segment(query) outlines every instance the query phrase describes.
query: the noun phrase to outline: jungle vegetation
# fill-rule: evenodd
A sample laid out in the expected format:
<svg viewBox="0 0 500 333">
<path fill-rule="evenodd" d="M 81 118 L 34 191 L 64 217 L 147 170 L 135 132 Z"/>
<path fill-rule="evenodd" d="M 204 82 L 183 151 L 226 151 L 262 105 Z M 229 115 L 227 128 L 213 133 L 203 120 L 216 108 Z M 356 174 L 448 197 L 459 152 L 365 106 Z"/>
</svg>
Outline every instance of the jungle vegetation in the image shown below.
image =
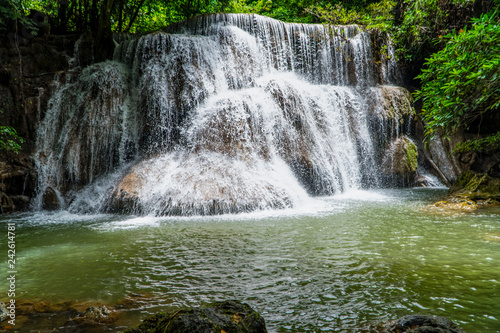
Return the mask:
<svg viewBox="0 0 500 333">
<path fill-rule="evenodd" d="M 431 139 L 436 132 L 451 134 L 488 113 L 499 112 L 500 98 L 500 0 L 269 0 L 3 0 L 0 5 L 0 34 L 17 33 L 20 26 L 33 35 L 48 33 L 61 34 L 90 32 L 96 43 L 96 59 L 107 59 L 112 53 L 112 32 L 143 33 L 158 30 L 169 24 L 200 14 L 220 12 L 239 13 L 255 13 L 290 22 L 342 24 L 358 24 L 388 32 L 393 36 L 397 49 L 398 60 L 406 67 L 405 71 L 415 78 L 412 84 L 420 88 L 416 93 L 416 98 L 422 102 L 422 116 L 427 125 L 427 138 Z M 12 149 L 6 143 L 5 134 L 0 137 L 0 149 Z"/>
</svg>

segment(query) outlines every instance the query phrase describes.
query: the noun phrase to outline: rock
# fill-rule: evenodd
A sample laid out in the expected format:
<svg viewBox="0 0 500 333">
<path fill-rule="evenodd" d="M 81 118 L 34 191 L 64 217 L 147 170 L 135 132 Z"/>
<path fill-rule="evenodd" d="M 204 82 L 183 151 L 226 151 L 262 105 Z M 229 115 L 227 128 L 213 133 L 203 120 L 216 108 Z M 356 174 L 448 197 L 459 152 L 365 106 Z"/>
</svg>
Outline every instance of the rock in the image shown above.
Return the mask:
<svg viewBox="0 0 500 333">
<path fill-rule="evenodd" d="M 284 185 L 276 181 L 278 172 L 285 172 L 271 164 L 254 164 L 220 154 L 212 153 L 200 155 L 199 154 L 169 154 L 141 162 L 131 168 L 118 184 L 105 203 L 105 212 L 128 214 L 153 214 L 158 216 L 191 215 L 213 215 L 229 213 L 249 212 L 265 208 L 285 208 L 292 207 L 294 202 L 298 202 L 297 198 L 301 189 L 288 184 Z M 271 175 L 268 180 L 265 175 Z"/>
<path fill-rule="evenodd" d="M 108 319 L 110 319 L 111 312 L 107 307 L 103 305 L 103 306 L 94 307 L 94 306 L 87 308 L 85 312 L 80 314 L 72 319 L 72 321 L 80 324 L 84 323 L 88 323 L 90 322 L 94 323 L 106 321 Z"/>
<path fill-rule="evenodd" d="M 6 320 L 8 317 L 9 312 L 8 311 L 4 303 L 2 302 L 0 302 L 0 322 Z"/>
<path fill-rule="evenodd" d="M 406 89 L 402 87 L 392 86 L 381 86 L 380 89 L 381 97 L 381 101 L 383 105 L 383 112 L 382 116 L 388 120 L 394 120 L 401 125 L 405 123 L 410 121 L 415 115 L 415 111 L 412 106 L 413 100 L 411 93 Z"/>
<path fill-rule="evenodd" d="M 0 192 L 0 213 L 7 213 L 12 212 L 15 210 L 15 206 L 11 198 L 6 194 L 2 192 Z"/>
<path fill-rule="evenodd" d="M 378 331 L 381 333 L 466 333 L 454 323 L 445 317 L 422 315 L 408 315 L 383 325 L 381 330 Z"/>
<path fill-rule="evenodd" d="M 30 204 L 31 200 L 30 197 L 22 195 L 14 195 L 10 197 L 15 206 L 16 210 L 25 210 L 29 209 Z"/>
<path fill-rule="evenodd" d="M 456 196 L 458 195 L 463 196 L 475 201 L 480 200 L 490 200 L 500 201 L 500 179 L 491 177 L 491 176 L 485 173 L 477 173 L 472 171 L 468 171 L 463 173 L 460 177 L 450 189 L 448 194 Z"/>
<path fill-rule="evenodd" d="M 102 305 L 102 306 L 93 307 L 88 307 L 84 313 L 81 313 L 69 320 L 64 326 L 65 329 L 70 329 L 96 332 L 101 331 L 105 331 L 108 325 L 112 324 L 116 319 L 117 315 L 116 311 L 110 311 L 106 306 Z"/>
<path fill-rule="evenodd" d="M 457 211 L 468 212 L 476 210 L 478 206 L 475 202 L 466 198 L 458 197 L 451 197 L 447 200 L 439 201 L 429 206 L 432 210 L 447 211 Z"/>
<path fill-rule="evenodd" d="M 429 187 L 429 181 L 426 177 L 422 176 L 419 176 L 415 181 L 415 186 L 420 187 Z"/>
<path fill-rule="evenodd" d="M 16 158 L 1 156 L 0 158 L 5 157 L 5 162 L 0 162 L 0 213 L 6 213 L 15 211 L 28 209 L 30 200 L 29 196 L 31 196 L 34 190 L 34 184 L 36 176 L 32 169 L 33 167 L 30 159 L 21 153 Z"/>
<path fill-rule="evenodd" d="M 142 324 L 135 328 L 125 331 L 129 333 L 153 333 L 158 332 L 167 333 L 171 332 L 182 333 L 220 333 L 224 332 L 231 333 L 267 333 L 264 319 L 248 305 L 237 301 L 224 301 L 212 303 L 207 306 L 181 310 L 167 314 L 158 314 L 153 317 L 144 320 Z"/>
<path fill-rule="evenodd" d="M 404 135 L 392 141 L 384 155 L 382 164 L 384 172 L 388 178 L 392 178 L 392 183 L 397 186 L 414 184 L 417 176 L 418 158 L 418 151 L 416 146 L 411 139 Z"/>
<path fill-rule="evenodd" d="M 61 203 L 58 195 L 56 191 L 51 187 L 47 187 L 42 197 L 42 208 L 45 210 L 53 211 L 61 208 Z"/>
</svg>

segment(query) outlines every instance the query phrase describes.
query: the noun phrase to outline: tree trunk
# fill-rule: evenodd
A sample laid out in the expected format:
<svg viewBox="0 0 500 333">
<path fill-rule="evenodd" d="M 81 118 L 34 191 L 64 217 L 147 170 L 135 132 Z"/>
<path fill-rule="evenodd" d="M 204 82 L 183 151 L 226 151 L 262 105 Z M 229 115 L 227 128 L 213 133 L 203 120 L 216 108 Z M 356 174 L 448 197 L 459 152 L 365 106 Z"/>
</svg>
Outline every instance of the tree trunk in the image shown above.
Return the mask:
<svg viewBox="0 0 500 333">
<path fill-rule="evenodd" d="M 95 37 L 95 61 L 102 61 L 111 58 L 114 50 L 114 45 L 112 33 L 111 28 L 111 13 L 114 0 L 103 0 L 101 7 L 98 23 L 97 31 Z"/>
</svg>

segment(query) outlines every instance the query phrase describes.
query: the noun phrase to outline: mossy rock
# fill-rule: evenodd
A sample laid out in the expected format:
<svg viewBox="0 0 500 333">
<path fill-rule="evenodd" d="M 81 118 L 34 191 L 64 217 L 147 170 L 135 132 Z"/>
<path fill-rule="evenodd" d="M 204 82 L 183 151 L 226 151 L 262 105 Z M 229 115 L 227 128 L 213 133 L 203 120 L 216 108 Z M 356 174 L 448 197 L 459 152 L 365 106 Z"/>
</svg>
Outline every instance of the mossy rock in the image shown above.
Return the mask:
<svg viewBox="0 0 500 333">
<path fill-rule="evenodd" d="M 142 324 L 135 328 L 125 331 L 128 333 L 206 333 L 267 333 L 264 319 L 248 305 L 240 302 L 229 300 L 231 301 L 215 302 L 202 307 L 179 310 L 171 313 L 161 313 L 149 318 L 145 319 Z"/>
<path fill-rule="evenodd" d="M 463 173 L 450 189 L 449 194 L 452 195 L 459 195 L 464 196 L 476 201 L 479 200 L 490 200 L 500 201 L 500 179 L 492 177 L 485 173 L 476 173 L 472 171 L 468 171 Z"/>
</svg>

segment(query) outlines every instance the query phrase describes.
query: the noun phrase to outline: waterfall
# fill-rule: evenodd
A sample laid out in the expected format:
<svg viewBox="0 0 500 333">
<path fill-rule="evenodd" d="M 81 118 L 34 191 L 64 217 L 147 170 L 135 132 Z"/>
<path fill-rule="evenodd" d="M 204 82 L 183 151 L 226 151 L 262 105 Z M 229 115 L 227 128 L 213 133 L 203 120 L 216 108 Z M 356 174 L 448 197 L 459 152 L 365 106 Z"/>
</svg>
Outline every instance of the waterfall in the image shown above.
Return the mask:
<svg viewBox="0 0 500 333">
<path fill-rule="evenodd" d="M 369 32 L 357 26 L 328 26 L 285 23 L 257 15 L 235 14 L 215 14 L 201 16 L 169 26 L 165 31 L 128 39 L 123 38 L 115 51 L 114 60 L 92 65 L 84 69 L 79 77 L 62 77 L 38 130 L 36 159 L 39 172 L 39 206 L 48 188 L 66 199 L 60 205 L 74 212 L 111 212 L 164 215 L 198 215 L 232 213 L 264 209 L 296 207 L 314 195 L 332 195 L 349 189 L 370 188 L 391 185 L 387 163 L 388 147 L 409 129 L 408 123 L 413 115 L 410 93 L 397 85 L 398 73 L 389 39 L 376 32 Z"/>
</svg>

